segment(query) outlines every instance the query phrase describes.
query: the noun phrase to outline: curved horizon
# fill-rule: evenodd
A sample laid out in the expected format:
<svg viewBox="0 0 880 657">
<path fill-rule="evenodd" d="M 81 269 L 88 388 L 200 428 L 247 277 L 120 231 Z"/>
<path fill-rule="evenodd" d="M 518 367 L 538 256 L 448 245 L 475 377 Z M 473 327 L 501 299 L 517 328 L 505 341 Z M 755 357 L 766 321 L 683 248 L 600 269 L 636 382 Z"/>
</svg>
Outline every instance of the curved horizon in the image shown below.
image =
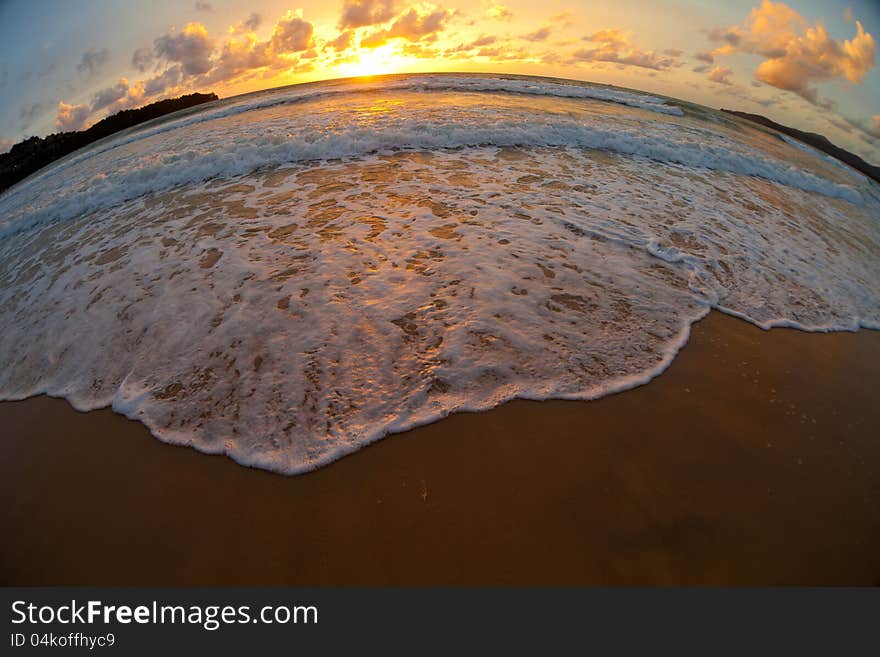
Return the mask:
<svg viewBox="0 0 880 657">
<path fill-rule="evenodd" d="M 458 0 L 415 4 L 402 0 L 342 0 L 334 6 L 304 2 L 299 9 L 274 0 L 247 4 L 231 0 L 187 4 L 158 2 L 148 16 L 136 15 L 132 5 L 95 0 L 74 10 L 63 4 L 8 2 L 0 9 L 0 153 L 28 136 L 81 129 L 117 111 L 197 91 L 213 91 L 223 98 L 295 84 L 372 75 L 438 72 L 536 75 L 611 85 L 674 98 L 709 107 L 732 107 L 822 135 L 869 160 L 880 161 L 880 75 L 876 69 L 875 35 L 880 29 L 880 12 L 869 0 L 855 0 L 844 7 L 823 0 L 757 1 L 743 5 L 718 7 L 699 0 L 670 0 L 650 9 L 635 11 L 630 0 L 608 5 L 590 0 L 551 0 L 539 9 L 517 0 L 485 0 L 477 6 L 459 6 Z"/>
</svg>

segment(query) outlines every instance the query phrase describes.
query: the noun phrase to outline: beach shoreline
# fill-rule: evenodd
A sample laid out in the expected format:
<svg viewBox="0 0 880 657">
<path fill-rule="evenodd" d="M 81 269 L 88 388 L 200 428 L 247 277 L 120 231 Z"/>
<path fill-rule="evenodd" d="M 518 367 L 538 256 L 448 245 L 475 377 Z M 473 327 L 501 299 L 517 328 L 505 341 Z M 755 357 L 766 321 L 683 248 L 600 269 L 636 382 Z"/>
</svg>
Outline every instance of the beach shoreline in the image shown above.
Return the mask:
<svg viewBox="0 0 880 657">
<path fill-rule="evenodd" d="M 158 442 L 144 427 L 107 409 L 78 414 L 63 400 L 40 397 L 0 404 L 4 543 L 0 551 L 0 582 L 7 585 L 713 585 L 831 584 L 878 585 L 880 577 L 880 414 L 870 382 L 880 379 L 880 332 L 806 333 L 791 329 L 765 330 L 715 311 L 691 327 L 691 337 L 665 372 L 646 385 L 594 401 L 513 401 L 483 413 L 456 413 L 441 421 L 385 438 L 312 473 L 290 477 L 240 466 L 228 459 Z"/>
</svg>

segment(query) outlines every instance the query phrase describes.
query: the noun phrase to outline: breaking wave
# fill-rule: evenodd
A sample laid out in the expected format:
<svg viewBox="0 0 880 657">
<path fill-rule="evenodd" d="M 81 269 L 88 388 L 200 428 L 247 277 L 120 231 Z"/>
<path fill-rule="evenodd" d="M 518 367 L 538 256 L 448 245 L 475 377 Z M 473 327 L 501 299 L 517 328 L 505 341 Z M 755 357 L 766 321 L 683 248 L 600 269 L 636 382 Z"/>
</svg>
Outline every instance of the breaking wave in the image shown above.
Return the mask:
<svg viewBox="0 0 880 657">
<path fill-rule="evenodd" d="M 782 140 L 715 115 L 691 114 L 667 99 L 589 85 L 507 77 L 438 75 L 400 77 L 374 83 L 334 82 L 265 92 L 221 103 L 131 131 L 75 154 L 0 196 L 0 399 L 18 399 L 42 393 L 65 397 L 80 410 L 107 406 L 143 422 L 161 439 L 228 455 L 240 462 L 291 474 L 313 469 L 384 435 L 438 419 L 454 411 L 487 409 L 513 397 L 589 399 L 644 383 L 664 370 L 687 339 L 690 325 L 715 307 L 763 326 L 793 326 L 808 330 L 880 329 L 880 196 L 868 180 Z"/>
</svg>

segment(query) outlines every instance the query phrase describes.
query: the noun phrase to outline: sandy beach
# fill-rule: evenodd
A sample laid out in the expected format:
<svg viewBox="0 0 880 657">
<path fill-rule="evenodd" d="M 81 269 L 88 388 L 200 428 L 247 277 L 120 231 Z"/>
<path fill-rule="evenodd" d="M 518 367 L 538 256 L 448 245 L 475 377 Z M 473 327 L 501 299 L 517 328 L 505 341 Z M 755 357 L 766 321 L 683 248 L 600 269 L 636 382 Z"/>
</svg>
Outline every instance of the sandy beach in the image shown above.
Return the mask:
<svg viewBox="0 0 880 657">
<path fill-rule="evenodd" d="M 0 404 L 1 584 L 12 585 L 719 585 L 820 584 L 877 585 L 880 581 L 880 420 L 876 383 L 880 378 L 880 332 L 813 334 L 784 329 L 765 331 L 715 311 L 694 327 L 691 339 L 667 372 L 644 387 L 591 402 L 513 402 L 486 413 L 454 415 L 443 421 L 385 439 L 314 473 L 293 478 L 242 467 L 227 459 L 160 443 L 142 426 L 106 410 L 78 414 L 63 400 L 44 398 Z"/>
</svg>

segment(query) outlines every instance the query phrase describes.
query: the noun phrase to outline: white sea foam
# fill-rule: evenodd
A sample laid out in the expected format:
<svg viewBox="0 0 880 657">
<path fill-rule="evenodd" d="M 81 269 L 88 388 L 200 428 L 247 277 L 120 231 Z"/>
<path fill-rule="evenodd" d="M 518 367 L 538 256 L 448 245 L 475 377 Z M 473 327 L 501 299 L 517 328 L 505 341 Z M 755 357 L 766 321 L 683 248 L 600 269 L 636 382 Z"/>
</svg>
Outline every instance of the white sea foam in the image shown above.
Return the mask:
<svg viewBox="0 0 880 657">
<path fill-rule="evenodd" d="M 587 99 L 620 104 L 663 114 L 682 116 L 684 111 L 676 105 L 669 105 L 666 99 L 640 92 L 571 81 L 553 81 L 520 76 L 454 75 L 403 75 L 372 81 L 368 79 L 343 79 L 314 84 L 301 84 L 265 92 L 257 92 L 178 113 L 171 118 L 161 118 L 122 132 L 50 166 L 35 177 L 70 166 L 109 150 L 151 136 L 197 124 L 260 109 L 313 101 L 360 93 L 402 91 L 445 91 L 505 93 Z"/>
<path fill-rule="evenodd" d="M 60 166 L 0 197 L 8 229 L 0 244 L 0 398 L 17 399 L 41 393 L 67 397 L 80 410 L 108 406 L 143 422 L 161 439 L 228 454 L 240 462 L 293 474 L 316 467 L 383 436 L 462 410 L 486 409 L 513 397 L 588 399 L 644 383 L 664 370 L 687 338 L 689 325 L 715 307 L 765 327 L 794 326 L 814 331 L 880 327 L 880 201 L 844 171 L 835 183 L 817 174 L 824 168 L 794 167 L 747 135 L 714 123 L 569 98 L 395 89 L 287 105 L 267 106 L 141 136 Z"/>
<path fill-rule="evenodd" d="M 406 81 L 406 91 L 396 91 L 404 82 L 396 83 L 390 91 L 368 96 L 360 92 L 330 102 L 318 91 L 311 92 L 321 98 L 298 105 L 294 111 L 268 98 L 240 105 L 249 108 L 246 114 L 219 109 L 208 113 L 212 120 L 194 115 L 169 125 L 126 135 L 119 144 L 104 143 L 98 153 L 87 151 L 19 185 L 0 198 L 0 231 L 16 230 L 47 220 L 65 219 L 112 206 L 144 194 L 219 177 L 230 177 L 288 163 L 361 156 L 404 149 L 452 149 L 483 145 L 588 147 L 643 157 L 661 162 L 762 177 L 797 188 L 861 203 L 861 195 L 854 186 L 829 180 L 731 139 L 728 134 L 698 126 L 657 121 L 589 105 L 554 94 L 543 101 L 508 98 L 503 101 L 461 96 L 461 90 L 444 96 L 438 83 L 430 95 L 411 91 L 416 79 Z M 466 79 L 453 78 L 458 87 L 467 88 Z M 478 88 L 492 87 L 483 79 Z"/>
</svg>

